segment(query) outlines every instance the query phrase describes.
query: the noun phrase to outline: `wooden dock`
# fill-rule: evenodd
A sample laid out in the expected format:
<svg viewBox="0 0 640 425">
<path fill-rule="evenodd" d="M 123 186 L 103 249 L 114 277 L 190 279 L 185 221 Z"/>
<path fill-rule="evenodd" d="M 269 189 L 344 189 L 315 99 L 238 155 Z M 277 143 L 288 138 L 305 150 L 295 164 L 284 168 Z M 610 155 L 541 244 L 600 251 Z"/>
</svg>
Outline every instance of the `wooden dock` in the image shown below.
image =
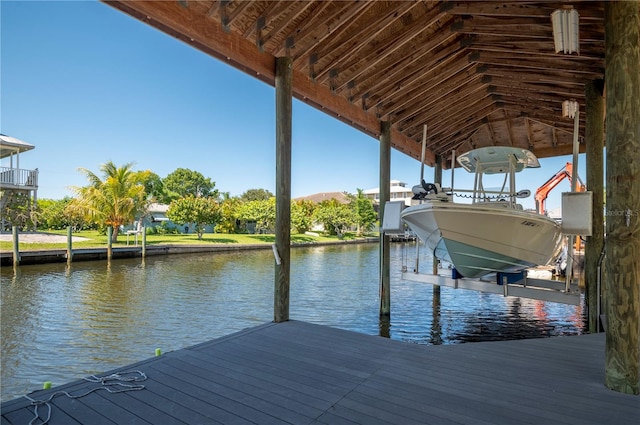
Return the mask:
<svg viewBox="0 0 640 425">
<path fill-rule="evenodd" d="M 604 385 L 604 334 L 511 341 L 434 346 L 419 345 L 296 321 L 277 324 L 269 323 L 202 344 L 154 357 L 109 373 L 138 370 L 147 375 L 143 389 L 113 394 L 100 389 L 75 400 L 60 392 L 51 402 L 50 425 L 92 424 L 467 424 L 640 424 L 640 397 L 610 391 Z M 2 425 L 28 424 L 34 417 L 33 409 L 26 397 L 2 403 Z M 32 393 L 31 398 L 42 401 L 60 390 L 72 395 L 85 393 L 101 384 L 79 380 L 61 386 Z M 39 406 L 40 418 L 46 418 L 47 405 Z"/>
</svg>

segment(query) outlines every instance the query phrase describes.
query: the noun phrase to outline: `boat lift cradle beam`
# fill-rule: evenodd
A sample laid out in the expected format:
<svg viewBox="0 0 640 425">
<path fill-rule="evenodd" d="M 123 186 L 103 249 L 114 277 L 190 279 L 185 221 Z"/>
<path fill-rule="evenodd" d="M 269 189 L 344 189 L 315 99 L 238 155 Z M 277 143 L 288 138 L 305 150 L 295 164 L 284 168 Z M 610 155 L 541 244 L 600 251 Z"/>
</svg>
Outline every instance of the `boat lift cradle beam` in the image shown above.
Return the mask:
<svg viewBox="0 0 640 425">
<path fill-rule="evenodd" d="M 570 292 L 565 292 L 565 283 L 560 281 L 541 279 L 526 278 L 515 283 L 501 284 L 500 285 L 493 281 L 487 281 L 479 279 L 465 278 L 454 278 L 449 276 L 438 274 L 428 274 L 402 271 L 401 279 L 441 286 L 451 287 L 455 289 L 464 289 L 497 294 L 501 294 L 506 297 L 511 296 L 574 305 L 580 305 L 580 292 L 578 286 L 574 284 L 571 285 Z"/>
</svg>

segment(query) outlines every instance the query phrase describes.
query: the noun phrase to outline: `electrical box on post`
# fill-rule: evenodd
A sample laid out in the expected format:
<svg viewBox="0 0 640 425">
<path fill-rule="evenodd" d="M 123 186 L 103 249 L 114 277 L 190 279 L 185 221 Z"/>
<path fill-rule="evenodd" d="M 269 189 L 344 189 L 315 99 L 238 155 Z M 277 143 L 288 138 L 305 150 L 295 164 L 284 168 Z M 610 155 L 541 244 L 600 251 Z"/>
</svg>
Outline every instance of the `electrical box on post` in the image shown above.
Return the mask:
<svg viewBox="0 0 640 425">
<path fill-rule="evenodd" d="M 592 236 L 592 192 L 588 191 L 586 192 L 566 192 L 562 193 L 562 232 L 571 235 L 575 235 Z"/>
<path fill-rule="evenodd" d="M 386 201 L 384 208 L 384 213 L 382 226 L 381 231 L 387 234 L 404 234 L 404 224 L 401 218 L 401 213 L 405 206 L 404 201 Z"/>
</svg>

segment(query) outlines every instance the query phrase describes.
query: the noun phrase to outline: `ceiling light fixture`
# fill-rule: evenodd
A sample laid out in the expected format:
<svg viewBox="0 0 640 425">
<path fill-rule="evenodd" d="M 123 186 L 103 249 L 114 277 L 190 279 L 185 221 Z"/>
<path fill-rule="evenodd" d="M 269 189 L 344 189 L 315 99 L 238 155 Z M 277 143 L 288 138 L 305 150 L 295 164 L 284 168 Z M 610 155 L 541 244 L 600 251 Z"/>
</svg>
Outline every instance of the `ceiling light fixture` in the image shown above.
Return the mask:
<svg viewBox="0 0 640 425">
<path fill-rule="evenodd" d="M 565 100 L 562 104 L 562 116 L 565 118 L 574 118 L 578 109 L 578 105 L 577 101 L 573 100 Z"/>
<path fill-rule="evenodd" d="M 551 15 L 555 50 L 556 54 L 561 52 L 567 54 L 577 53 L 579 56 L 579 15 L 577 10 L 572 8 L 573 9 L 561 9 L 555 10 Z"/>
</svg>

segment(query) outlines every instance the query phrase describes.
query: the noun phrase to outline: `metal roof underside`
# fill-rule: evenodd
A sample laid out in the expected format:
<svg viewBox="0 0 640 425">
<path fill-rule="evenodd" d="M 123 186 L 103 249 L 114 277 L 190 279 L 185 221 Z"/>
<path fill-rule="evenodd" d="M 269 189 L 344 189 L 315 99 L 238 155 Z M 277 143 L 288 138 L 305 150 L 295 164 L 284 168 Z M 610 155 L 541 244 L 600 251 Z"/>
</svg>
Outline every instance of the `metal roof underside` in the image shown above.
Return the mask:
<svg viewBox="0 0 640 425">
<path fill-rule="evenodd" d="M 291 56 L 293 63 L 293 89 L 295 97 L 374 137 L 379 137 L 381 119 L 392 122 L 392 147 L 416 159 L 420 159 L 424 125 L 428 126 L 426 163 L 433 166 L 436 154 L 448 161 L 453 149 L 458 153 L 485 146 L 512 146 L 530 149 L 540 158 L 571 154 L 574 119 L 562 118 L 562 101 L 572 99 L 580 103 L 580 150 L 584 152 L 584 89 L 586 82 L 604 79 L 604 4 L 598 1 L 538 2 L 449 1 L 202 1 L 104 1 L 110 5 L 270 84 L 274 85 L 275 57 Z M 580 55 L 555 53 L 551 17 L 553 10 L 574 7 L 580 15 Z"/>
</svg>

